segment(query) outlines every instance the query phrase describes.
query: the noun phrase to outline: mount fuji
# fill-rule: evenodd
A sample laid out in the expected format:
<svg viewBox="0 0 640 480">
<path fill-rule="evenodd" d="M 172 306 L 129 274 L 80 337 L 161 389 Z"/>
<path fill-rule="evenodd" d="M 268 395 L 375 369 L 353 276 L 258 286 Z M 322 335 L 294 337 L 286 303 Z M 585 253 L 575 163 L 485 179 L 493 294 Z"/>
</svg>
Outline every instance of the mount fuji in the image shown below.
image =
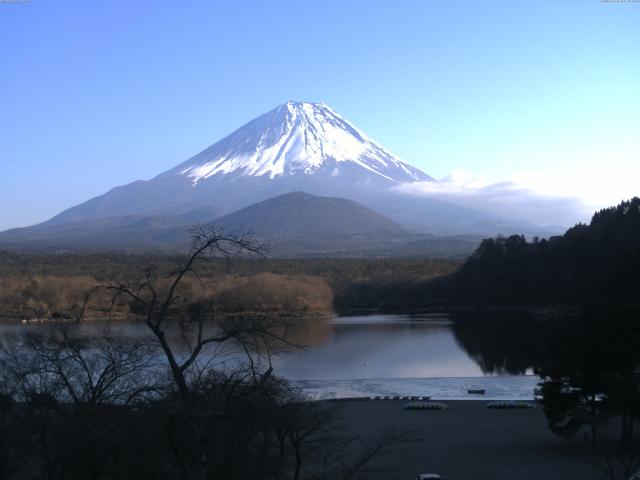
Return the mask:
<svg viewBox="0 0 640 480">
<path fill-rule="evenodd" d="M 334 177 L 343 175 L 351 169 L 350 175 L 360 181 L 374 180 L 398 183 L 426 180 L 432 180 L 429 176 L 390 153 L 324 104 L 289 102 L 259 117 L 194 157 L 167 173 L 187 176 L 195 185 L 219 174 L 228 175 L 274 178 L 301 175 L 317 175 L 328 174 Z"/>
<path fill-rule="evenodd" d="M 27 242 L 30 237 L 64 239 L 66 233 L 98 228 L 114 237 L 123 229 L 129 232 L 141 225 L 167 229 L 186 224 L 187 220 L 210 221 L 263 201 L 293 192 L 300 192 L 323 197 L 337 197 L 357 202 L 383 216 L 408 231 L 441 235 L 517 233 L 541 234 L 541 229 L 534 225 L 502 218 L 492 214 L 459 206 L 452 203 L 428 198 L 416 198 L 399 192 L 393 187 L 410 182 L 435 181 L 432 177 L 391 153 L 325 104 L 290 101 L 258 117 L 186 161 L 150 180 L 141 180 L 111 189 L 106 193 L 64 211 L 42 224 L 0 233 L 0 241 L 10 239 Z M 277 215 L 288 215 L 285 210 Z"/>
<path fill-rule="evenodd" d="M 218 208 L 227 213 L 274 196 L 295 191 L 301 191 L 318 195 L 343 197 L 365 202 L 396 185 L 408 182 L 433 180 L 430 176 L 392 154 L 324 104 L 288 102 L 253 120 L 188 160 L 148 181 L 138 181 L 113 189 L 105 194 L 63 212 L 48 222 L 56 224 L 120 215 L 177 214 L 205 206 Z"/>
</svg>

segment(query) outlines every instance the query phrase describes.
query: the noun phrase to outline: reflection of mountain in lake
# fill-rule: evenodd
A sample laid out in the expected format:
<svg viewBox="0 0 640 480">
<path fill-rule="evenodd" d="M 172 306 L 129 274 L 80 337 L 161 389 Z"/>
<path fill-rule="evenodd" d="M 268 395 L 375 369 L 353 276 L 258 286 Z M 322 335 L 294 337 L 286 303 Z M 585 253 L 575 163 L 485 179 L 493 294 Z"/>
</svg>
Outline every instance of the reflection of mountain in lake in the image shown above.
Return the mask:
<svg viewBox="0 0 640 480">
<path fill-rule="evenodd" d="M 477 363 L 485 374 L 519 374 L 530 373 L 533 368 L 538 365 L 544 356 L 546 343 L 550 329 L 547 323 L 538 321 L 526 312 L 469 312 L 462 314 L 456 314 L 454 319 L 453 330 L 456 340 Z"/>
</svg>

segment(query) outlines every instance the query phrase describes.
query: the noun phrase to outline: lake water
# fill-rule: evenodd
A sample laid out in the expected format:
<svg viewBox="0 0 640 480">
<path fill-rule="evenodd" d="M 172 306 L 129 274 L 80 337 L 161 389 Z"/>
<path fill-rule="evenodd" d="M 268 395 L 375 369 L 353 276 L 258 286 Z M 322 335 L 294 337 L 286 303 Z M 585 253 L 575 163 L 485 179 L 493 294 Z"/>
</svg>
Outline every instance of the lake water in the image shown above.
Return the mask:
<svg viewBox="0 0 640 480">
<path fill-rule="evenodd" d="M 478 363 L 474 361 L 455 338 L 451 320 L 446 316 L 371 315 L 342 317 L 328 320 L 315 321 L 300 328 L 296 336 L 309 346 L 306 350 L 290 353 L 276 360 L 275 367 L 284 376 L 291 379 L 320 380 L 336 380 L 378 378 L 479 377 L 485 374 Z"/>
<path fill-rule="evenodd" d="M 274 361 L 276 371 L 295 382 L 307 393 L 321 398 L 365 396 L 427 396 L 444 399 L 531 399 L 538 380 L 528 363 L 533 359 L 521 359 L 522 349 L 510 350 L 514 340 L 504 338 L 505 326 L 483 319 L 485 326 L 481 333 L 454 322 L 447 315 L 369 315 L 365 316 L 349 316 L 307 323 L 296 333 L 303 342 L 310 346 L 303 351 L 293 352 Z M 496 334 L 497 329 L 507 345 L 495 344 L 481 340 Z M 469 388 L 486 390 L 484 395 L 469 395 Z M 476 344 L 479 339 L 486 350 L 478 351 Z"/>
<path fill-rule="evenodd" d="M 505 327 L 498 327 L 494 333 L 490 322 L 483 322 L 484 328 L 465 328 L 445 315 L 366 315 L 301 321 L 291 332 L 291 341 L 307 347 L 280 355 L 273 360 L 275 372 L 291 380 L 308 393 L 317 397 L 398 395 L 429 395 L 440 398 L 474 398 L 467 393 L 468 388 L 481 388 L 486 390 L 485 398 L 532 398 L 537 379 L 528 366 L 529 359 L 521 357 L 523 348 L 513 348 L 514 339 L 495 342 L 489 341 L 504 335 Z M 128 336 L 145 337 L 149 335 L 145 325 L 138 323 L 116 325 Z M 0 325 L 0 341 L 6 342 L 17 331 L 38 326 Z M 84 324 L 87 331 L 101 326 L 95 324 Z"/>
</svg>

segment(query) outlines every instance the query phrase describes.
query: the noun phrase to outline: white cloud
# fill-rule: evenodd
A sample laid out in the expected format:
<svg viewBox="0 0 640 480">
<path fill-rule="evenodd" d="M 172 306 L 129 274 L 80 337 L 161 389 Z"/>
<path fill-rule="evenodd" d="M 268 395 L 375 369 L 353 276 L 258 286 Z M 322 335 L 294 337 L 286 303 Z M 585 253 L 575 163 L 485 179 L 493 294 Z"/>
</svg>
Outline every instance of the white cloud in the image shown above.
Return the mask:
<svg viewBox="0 0 640 480">
<path fill-rule="evenodd" d="M 584 167 L 577 171 L 561 171 L 550 174 L 542 172 L 520 172 L 513 175 L 512 181 L 519 185 L 525 185 L 533 191 L 549 196 L 560 197 L 571 195 L 581 199 L 588 208 L 596 209 L 614 205 L 635 196 L 640 195 L 640 165 L 632 167 L 626 166 L 620 166 L 616 168 L 605 164 L 600 167 Z"/>
<path fill-rule="evenodd" d="M 569 226 L 579 221 L 588 221 L 595 210 L 615 205 L 634 196 L 640 196 L 640 147 L 635 136 L 628 141 L 611 142 L 606 136 L 596 134 L 595 138 L 580 138 L 581 143 L 568 146 L 556 145 L 553 149 L 543 144 L 539 149 L 511 152 L 505 157 L 475 159 L 476 164 L 483 165 L 488 176 L 478 175 L 467 171 L 457 170 L 437 181 L 403 185 L 396 188 L 410 195 L 427 195 L 481 210 L 490 211 L 506 216 L 528 220 L 541 225 L 557 224 Z"/>
<path fill-rule="evenodd" d="M 567 186 L 575 187 L 580 185 L 556 175 L 552 176 L 536 175 L 521 173 L 506 181 L 491 181 L 462 170 L 457 170 L 437 181 L 433 182 L 417 182 L 400 185 L 395 189 L 408 195 L 427 196 L 448 201 L 467 207 L 494 213 L 499 216 L 529 221 L 543 226 L 550 225 L 570 226 L 579 221 L 588 221 L 594 209 L 605 205 L 590 205 L 578 194 L 576 189 L 570 192 Z"/>
</svg>

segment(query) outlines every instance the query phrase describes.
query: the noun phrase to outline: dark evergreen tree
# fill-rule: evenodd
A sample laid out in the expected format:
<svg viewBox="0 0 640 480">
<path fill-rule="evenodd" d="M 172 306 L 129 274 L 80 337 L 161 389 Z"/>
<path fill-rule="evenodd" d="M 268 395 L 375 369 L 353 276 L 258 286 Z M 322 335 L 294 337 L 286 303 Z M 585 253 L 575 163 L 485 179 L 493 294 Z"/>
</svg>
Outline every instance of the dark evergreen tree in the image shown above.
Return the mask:
<svg viewBox="0 0 640 480">
<path fill-rule="evenodd" d="M 633 439 L 634 426 L 640 419 L 640 311 L 626 307 L 590 307 L 572 319 L 563 319 L 558 333 L 550 343 L 543 365 L 537 372 L 542 378 L 543 404 L 551 430 L 562 436 L 572 436 L 583 426 L 590 426 L 592 441 L 597 442 L 597 427 L 613 418 L 620 419 L 620 440 L 625 445 L 630 445 Z"/>
<path fill-rule="evenodd" d="M 529 242 L 522 236 L 501 237 L 484 240 L 476 251 L 446 283 L 449 301 L 457 303 L 490 304 L 582 304 L 595 301 L 604 302 L 638 303 L 640 299 L 636 288 L 640 281 L 640 198 L 636 197 L 619 205 L 595 213 L 589 225 L 579 224 L 568 230 L 563 236 Z"/>
</svg>

